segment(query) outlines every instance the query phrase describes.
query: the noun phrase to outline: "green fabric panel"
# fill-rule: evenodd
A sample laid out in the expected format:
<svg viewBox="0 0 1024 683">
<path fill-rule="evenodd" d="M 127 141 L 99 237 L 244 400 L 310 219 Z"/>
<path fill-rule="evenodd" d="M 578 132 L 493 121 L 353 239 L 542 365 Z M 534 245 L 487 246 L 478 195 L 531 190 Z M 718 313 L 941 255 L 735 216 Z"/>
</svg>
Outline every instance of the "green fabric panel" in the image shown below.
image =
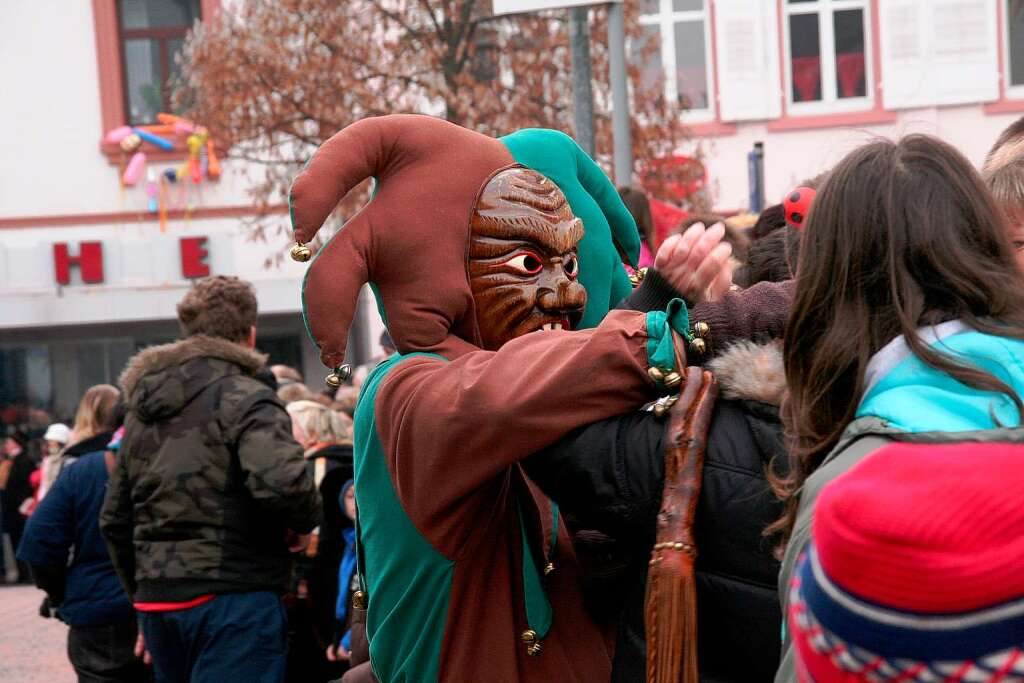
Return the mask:
<svg viewBox="0 0 1024 683">
<path fill-rule="evenodd" d="M 615 243 L 634 264 L 638 260 L 639 238 L 635 223 L 621 201 L 615 188 L 599 168 L 579 147 L 571 137 L 557 131 L 544 129 L 523 129 L 500 139 L 517 162 L 546 176 L 558 185 L 565 195 L 573 211 L 584 222 L 585 234 L 579 245 L 580 281 L 588 292 L 587 304 L 580 328 L 594 327 L 632 290 Z"/>
<path fill-rule="evenodd" d="M 679 298 L 671 300 L 665 311 L 651 311 L 646 314 L 647 345 L 646 350 L 649 365 L 658 367 L 664 370 L 681 370 L 675 367 L 675 350 L 671 332 L 674 330 L 688 339 L 692 338 L 692 333 L 689 329 L 689 321 L 688 312 L 684 302 Z"/>
<path fill-rule="evenodd" d="M 441 358 L 433 354 L 396 355 L 370 372 L 360 396 L 356 413 L 354 447 L 355 487 L 359 510 L 369 599 L 367 621 L 372 668 L 380 681 L 437 681 L 451 592 L 454 565 L 421 536 L 406 514 L 397 497 L 376 428 L 374 406 L 379 387 L 389 371 L 404 360 L 419 356 Z"/>
<path fill-rule="evenodd" d="M 517 504 L 517 509 L 523 550 L 522 565 L 522 572 L 525 600 L 525 610 L 529 627 L 536 632 L 539 639 L 543 639 L 549 631 L 552 623 L 553 612 L 551 606 L 543 589 L 541 573 L 539 568 L 526 532 L 526 526 L 521 507 Z"/>
</svg>

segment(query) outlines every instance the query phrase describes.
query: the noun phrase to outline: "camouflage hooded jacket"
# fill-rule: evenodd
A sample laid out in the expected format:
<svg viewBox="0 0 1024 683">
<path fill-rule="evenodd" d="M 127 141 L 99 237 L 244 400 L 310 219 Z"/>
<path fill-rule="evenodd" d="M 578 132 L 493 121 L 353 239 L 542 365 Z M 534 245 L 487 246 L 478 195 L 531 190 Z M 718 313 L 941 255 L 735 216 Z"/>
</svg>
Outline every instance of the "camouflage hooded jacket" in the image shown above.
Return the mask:
<svg viewBox="0 0 1024 683">
<path fill-rule="evenodd" d="M 240 345 L 199 335 L 175 343 L 147 349 L 134 357 L 120 379 L 128 406 L 123 440 L 101 514 L 100 527 L 119 575 L 132 599 L 144 602 L 183 601 L 202 595 L 261 590 L 284 591 L 290 575 L 290 562 L 285 541 L 286 529 L 307 533 L 318 524 L 321 510 L 319 496 L 305 466 L 301 449 L 291 435 L 290 419 L 275 394 L 273 379 L 263 368 L 265 357 Z"/>
</svg>

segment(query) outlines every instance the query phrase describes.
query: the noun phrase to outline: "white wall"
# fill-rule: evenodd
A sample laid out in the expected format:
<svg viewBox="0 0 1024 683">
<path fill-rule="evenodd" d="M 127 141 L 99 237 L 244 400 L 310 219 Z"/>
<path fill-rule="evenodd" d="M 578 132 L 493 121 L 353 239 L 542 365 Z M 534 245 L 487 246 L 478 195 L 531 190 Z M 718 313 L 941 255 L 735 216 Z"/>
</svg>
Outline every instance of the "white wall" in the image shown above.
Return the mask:
<svg viewBox="0 0 1024 683">
<path fill-rule="evenodd" d="M 769 132 L 763 122 L 738 124 L 737 134 L 695 141 L 704 151 L 716 209 L 731 210 L 747 208 L 749 189 L 746 156 L 756 141 L 764 141 L 766 200 L 767 205 L 775 204 L 791 189 L 801 182 L 830 168 L 855 147 L 877 136 L 896 138 L 909 133 L 925 133 L 935 135 L 954 145 L 978 167 L 1001 131 L 1018 118 L 1020 114 L 986 115 L 981 104 L 956 107 L 920 109 L 899 112 L 897 121 L 891 124 L 850 128 L 823 128 L 776 132 Z"/>
<path fill-rule="evenodd" d="M 240 222 L 234 219 L 180 221 L 161 233 L 155 223 L 136 223 L 119 226 L 80 226 L 5 230 L 0 236 L 0 327 L 6 328 L 166 319 L 175 318 L 175 306 L 190 283 L 181 274 L 180 237 L 206 236 L 211 274 L 231 274 L 253 281 L 257 289 L 261 314 L 296 313 L 300 310 L 300 286 L 305 267 L 286 258 L 278 267 L 264 268 L 265 260 L 275 247 L 248 239 Z M 62 287 L 55 282 L 53 243 L 66 242 L 72 255 L 78 252 L 78 242 L 99 240 L 103 246 L 104 283 L 82 285 L 77 267 L 71 269 L 72 283 Z"/>
<path fill-rule="evenodd" d="M 1 0 L 0 5 L 0 25 L 4 30 L 0 46 L 0 119 L 2 160 L 0 167 L 0 217 L 137 211 L 147 205 L 144 184 L 121 190 L 118 177 L 119 172 L 98 149 L 102 131 L 100 97 L 92 4 L 86 0 Z M 220 183 L 203 183 L 191 202 L 199 206 L 244 206 L 246 198 L 238 167 L 226 163 Z"/>
</svg>

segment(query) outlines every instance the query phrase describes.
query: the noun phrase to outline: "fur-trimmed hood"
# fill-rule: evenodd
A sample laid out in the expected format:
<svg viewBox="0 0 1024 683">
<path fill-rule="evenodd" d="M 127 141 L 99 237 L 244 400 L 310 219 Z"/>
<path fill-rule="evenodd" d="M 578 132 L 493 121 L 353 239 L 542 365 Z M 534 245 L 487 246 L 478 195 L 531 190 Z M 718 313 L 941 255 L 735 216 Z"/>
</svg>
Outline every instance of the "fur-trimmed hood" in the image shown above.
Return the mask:
<svg viewBox="0 0 1024 683">
<path fill-rule="evenodd" d="M 764 343 L 757 343 L 750 341 L 742 341 L 735 343 L 711 361 L 707 366 L 716 376 L 723 397 L 729 399 L 751 400 L 775 406 L 780 406 L 786 390 L 784 366 L 781 343 L 780 339 Z"/>
<path fill-rule="evenodd" d="M 247 374 L 254 376 L 266 365 L 267 356 L 236 343 L 222 339 L 201 335 L 195 335 L 173 343 L 151 347 L 142 351 L 132 358 L 119 378 L 119 383 L 130 401 L 142 377 L 176 366 L 197 358 L 212 358 L 226 361 L 238 366 Z"/>
</svg>

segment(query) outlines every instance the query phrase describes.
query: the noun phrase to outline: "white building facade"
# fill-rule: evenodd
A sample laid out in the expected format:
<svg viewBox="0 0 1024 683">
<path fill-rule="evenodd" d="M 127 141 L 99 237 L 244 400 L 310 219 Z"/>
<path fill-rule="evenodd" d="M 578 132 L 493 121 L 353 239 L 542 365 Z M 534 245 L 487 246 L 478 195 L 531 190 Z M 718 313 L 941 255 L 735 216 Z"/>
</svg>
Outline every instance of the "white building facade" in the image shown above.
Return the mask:
<svg viewBox="0 0 1024 683">
<path fill-rule="evenodd" d="M 101 141 L 107 131 L 123 125 L 156 123 L 155 113 L 168 110 L 166 81 L 175 75 L 174 56 L 193 20 L 207 21 L 219 8 L 217 0 L 15 0 L 0 3 L 0 24 L 7 28 L 0 44 L 0 92 L 5 93 L 0 113 L 5 164 L 0 169 L 0 423 L 21 424 L 33 408 L 70 418 L 83 391 L 93 384 L 115 381 L 127 359 L 142 347 L 178 338 L 175 306 L 197 277 L 221 274 L 238 276 L 254 283 L 259 304 L 258 346 L 275 362 L 297 366 L 316 390 L 325 374 L 301 321 L 300 288 L 305 267 L 288 259 L 288 218 L 285 206 L 270 206 L 263 217 L 270 228 L 267 241 L 253 241 L 248 225 L 258 216 L 246 191 L 245 169 L 226 161 L 219 179 L 168 181 L 164 174 L 189 160 L 180 138 L 170 152 L 145 144 L 152 185 L 144 177 L 134 186 L 122 186 L 121 174 L 131 155 Z M 364 361 L 375 349 L 380 320 L 360 317 L 352 342 L 354 361 Z"/>
<path fill-rule="evenodd" d="M 659 41 L 660 59 L 645 65 L 648 78 L 663 78 L 666 97 L 688 108 L 684 117 L 703 156 L 713 205 L 723 210 L 743 210 L 749 206 L 749 184 L 746 157 L 756 141 L 764 143 L 766 203 L 776 203 L 793 186 L 828 169 L 854 147 L 873 136 L 896 137 L 917 131 L 937 135 L 958 147 L 973 162 L 978 165 L 1000 132 L 1024 113 L 1024 4 L 1015 0 L 640 0 L 645 39 Z"/>
</svg>

